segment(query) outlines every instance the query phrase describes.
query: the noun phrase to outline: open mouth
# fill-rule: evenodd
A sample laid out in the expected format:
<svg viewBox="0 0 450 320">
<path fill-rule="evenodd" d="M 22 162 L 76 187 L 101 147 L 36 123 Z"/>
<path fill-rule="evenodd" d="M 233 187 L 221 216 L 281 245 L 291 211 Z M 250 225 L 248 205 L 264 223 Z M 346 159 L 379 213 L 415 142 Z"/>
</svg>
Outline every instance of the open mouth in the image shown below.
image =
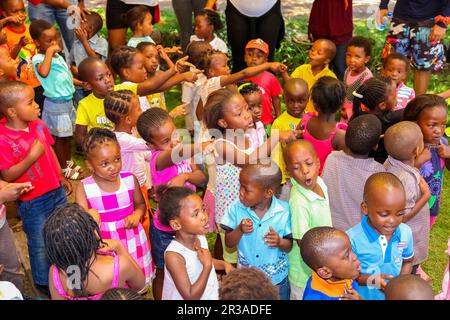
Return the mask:
<svg viewBox="0 0 450 320">
<path fill-rule="evenodd" d="M 313 179 L 310 178 L 305 180 L 305 185 L 309 187 L 310 186 L 313 184 Z"/>
</svg>

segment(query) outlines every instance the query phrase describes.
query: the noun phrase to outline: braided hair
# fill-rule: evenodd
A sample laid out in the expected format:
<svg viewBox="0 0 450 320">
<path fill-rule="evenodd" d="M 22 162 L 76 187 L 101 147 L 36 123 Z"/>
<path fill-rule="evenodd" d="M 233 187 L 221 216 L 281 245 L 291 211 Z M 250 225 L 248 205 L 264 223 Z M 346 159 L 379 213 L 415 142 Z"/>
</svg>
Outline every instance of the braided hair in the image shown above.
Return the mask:
<svg viewBox="0 0 450 320">
<path fill-rule="evenodd" d="M 138 97 L 130 90 L 120 90 L 116 91 L 112 91 L 107 94 L 104 100 L 104 105 L 105 113 L 106 117 L 116 125 L 120 123 L 121 119 L 122 119 L 130 113 L 131 107 L 132 99 Z"/>
<path fill-rule="evenodd" d="M 239 93 L 244 96 L 255 92 L 258 93 L 259 93 L 259 86 L 256 84 L 252 82 L 245 82 L 238 85 L 238 87 Z"/>
<path fill-rule="evenodd" d="M 146 142 L 151 142 L 152 136 L 152 131 L 158 128 L 164 124 L 164 123 L 169 120 L 173 121 L 168 112 L 160 108 L 150 108 L 141 114 L 138 119 L 136 127 L 139 134 Z"/>
<path fill-rule="evenodd" d="M 403 120 L 412 121 L 417 121 L 420 115 L 425 109 L 435 107 L 443 107 L 447 112 L 447 104 L 444 98 L 434 94 L 425 94 L 418 96 L 409 102 L 404 110 L 403 116 Z"/>
<path fill-rule="evenodd" d="M 83 151 L 86 158 L 88 158 L 91 152 L 97 147 L 106 143 L 112 142 L 118 144 L 117 138 L 114 132 L 110 130 L 102 128 L 92 128 L 87 134 L 83 142 Z"/>
<path fill-rule="evenodd" d="M 80 287 L 76 288 L 71 288 L 75 297 L 84 297 L 88 296 L 85 285 L 90 269 L 95 260 L 92 258 L 100 248 L 103 243 L 99 227 L 95 220 L 77 204 L 68 204 L 56 209 L 49 218 L 45 221 L 43 229 L 43 234 L 46 254 L 51 265 L 55 265 L 60 270 L 64 272 L 71 266 L 77 266 L 80 271 Z"/>
<path fill-rule="evenodd" d="M 388 92 L 388 88 L 392 81 L 389 77 L 384 76 L 380 76 L 382 75 L 369 79 L 362 84 L 358 89 L 353 92 L 354 97 L 353 106 L 353 110 L 354 118 L 362 113 L 361 104 L 362 104 L 372 111 L 376 109 L 379 104 L 387 100 Z"/>
<path fill-rule="evenodd" d="M 215 31 L 217 31 L 223 28 L 224 27 L 219 15 L 216 11 L 205 9 L 207 10 L 202 10 L 197 13 L 196 16 L 204 16 L 207 20 L 210 25 L 213 25 Z"/>
</svg>

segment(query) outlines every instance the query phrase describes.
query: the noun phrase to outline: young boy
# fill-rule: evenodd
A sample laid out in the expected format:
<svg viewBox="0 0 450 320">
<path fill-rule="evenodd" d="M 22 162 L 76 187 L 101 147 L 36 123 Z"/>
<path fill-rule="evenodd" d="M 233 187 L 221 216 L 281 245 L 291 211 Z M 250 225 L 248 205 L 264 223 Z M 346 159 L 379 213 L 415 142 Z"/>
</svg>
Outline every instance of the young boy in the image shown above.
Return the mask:
<svg viewBox="0 0 450 320">
<path fill-rule="evenodd" d="M 250 81 L 256 84 L 260 87 L 262 100 L 262 112 L 261 121 L 266 126 L 272 124 L 274 118 L 273 113 L 275 113 L 275 118 L 281 114 L 280 100 L 279 95 L 283 94 L 283 91 L 277 79 L 271 72 L 265 71 L 253 77 L 245 79 L 245 81 Z M 269 47 L 267 43 L 260 39 L 255 39 L 248 42 L 245 48 L 245 61 L 248 67 L 257 66 L 267 62 L 268 61 Z"/>
<path fill-rule="evenodd" d="M 434 300 L 433 290 L 430 284 L 417 275 L 406 274 L 404 275 L 400 275 L 390 280 L 387 285 L 385 291 L 385 296 L 386 300 Z"/>
<path fill-rule="evenodd" d="M 27 236 L 31 268 L 34 283 L 45 292 L 48 284 L 49 265 L 45 252 L 42 230 L 45 219 L 58 207 L 67 202 L 66 195 L 62 183 L 70 195 L 71 189 L 70 183 L 62 179 L 60 167 L 54 151 L 51 146 L 54 141 L 44 122 L 38 119 L 39 111 L 38 105 L 34 101 L 34 92 L 31 86 L 18 81 L 2 81 L 0 85 L 0 111 L 6 118 L 6 122 L 0 122 L 0 173 L 4 181 L 17 183 L 30 182 L 34 188 L 29 192 L 18 197 L 17 208 L 23 222 L 23 228 Z"/>
<path fill-rule="evenodd" d="M 291 210 L 292 234 L 294 241 L 293 248 L 288 256 L 289 262 L 289 280 L 291 287 L 291 300 L 301 300 L 308 280 L 311 275 L 311 269 L 305 264 L 300 255 L 300 246 L 301 240 L 306 232 L 312 228 L 322 226 L 331 226 L 331 216 L 327 188 L 323 181 L 319 176 L 320 161 L 311 143 L 305 140 L 297 140 L 287 145 L 283 154 L 287 170 L 291 179 L 292 186 L 289 203 Z"/>
<path fill-rule="evenodd" d="M 318 79 L 325 76 L 329 76 L 335 78 L 337 78 L 335 74 L 329 69 L 328 64 L 334 59 L 336 52 L 336 46 L 332 41 L 325 39 L 319 39 L 314 42 L 312 47 L 309 52 L 309 64 L 304 64 L 296 68 L 290 77 L 303 79 L 307 82 L 309 90 L 310 90 Z M 314 112 L 315 110 L 311 100 L 309 100 L 306 108 L 306 112 Z M 286 73 L 282 73 L 283 79 L 285 81 L 289 80 L 289 75 Z"/>
<path fill-rule="evenodd" d="M 414 250 L 413 273 L 415 273 L 420 263 L 422 263 L 428 258 L 428 250 L 430 230 L 429 218 L 430 214 L 428 203 L 431 193 L 426 182 L 415 167 L 415 159 L 424 151 L 423 135 L 420 128 L 416 123 L 408 121 L 402 121 L 392 126 L 385 132 L 384 139 L 385 148 L 389 155 L 384 164 L 386 171 L 396 175 L 400 180 L 405 188 L 406 194 L 406 205 L 404 210 L 403 223 L 405 223 L 412 229 L 414 241 Z"/>
<path fill-rule="evenodd" d="M 361 300 L 361 296 L 357 293 L 358 285 L 355 279 L 359 278 L 360 263 L 356 256 L 352 251 L 351 244 L 349 239 L 345 232 L 331 227 L 316 227 L 306 232 L 302 239 L 300 248 L 302 258 L 307 265 L 313 270 L 312 274 L 307 283 L 304 294 L 303 300 Z"/>
<path fill-rule="evenodd" d="M 253 266 L 265 272 L 267 276 L 271 279 L 273 284 L 278 286 L 281 300 L 289 300 L 288 263 L 287 254 L 292 248 L 290 213 L 289 207 L 286 202 L 278 200 L 275 196 L 281 181 L 281 173 L 277 165 L 272 162 L 268 164 L 245 165 L 240 174 L 240 201 L 231 206 L 222 219 L 221 226 L 226 232 L 225 239 L 226 247 L 238 247 L 238 266 L 242 267 Z"/>
<path fill-rule="evenodd" d="M 381 123 L 375 115 L 362 115 L 349 122 L 345 137 L 346 151 L 333 151 L 328 157 L 325 163 L 322 177 L 328 188 L 330 199 L 330 205 L 332 217 L 333 227 L 342 230 L 346 230 L 354 226 L 361 221 L 360 205 L 362 201 L 362 193 L 354 190 L 363 190 L 366 181 L 372 174 L 385 171 L 383 165 L 379 163 L 369 156 L 369 152 L 377 147 L 381 132 Z"/>
<path fill-rule="evenodd" d="M 361 263 L 361 271 L 357 281 L 359 286 L 358 293 L 366 300 L 384 300 L 383 292 L 389 279 L 400 274 L 410 274 L 412 270 L 412 263 L 414 255 L 412 230 L 407 225 L 402 223 L 406 200 L 405 190 L 401 182 L 394 174 L 384 172 L 374 174 L 366 181 L 361 209 L 364 216 L 360 223 L 346 231 L 350 239 L 353 251 Z"/>
<path fill-rule="evenodd" d="M 382 74 L 389 77 L 394 80 L 396 84 L 397 100 L 397 104 L 393 110 L 394 111 L 404 109 L 409 102 L 415 98 L 415 93 L 413 89 L 405 85 L 406 80 L 407 82 L 409 67 L 409 62 L 407 58 L 403 55 L 394 51 L 393 53 L 389 54 L 384 61 L 382 70 L 381 71 Z"/>
<path fill-rule="evenodd" d="M 295 130 L 303 117 L 306 106 L 309 100 L 309 91 L 307 83 L 303 79 L 295 78 L 291 78 L 284 83 L 284 98 L 287 110 L 280 115 L 272 124 L 271 131 L 278 130 L 284 131 Z M 272 153 L 272 160 L 279 166 L 282 173 L 282 186 L 280 199 L 288 202 L 291 185 L 283 158 L 283 151 L 286 145 L 284 142 L 276 146 Z"/>
</svg>

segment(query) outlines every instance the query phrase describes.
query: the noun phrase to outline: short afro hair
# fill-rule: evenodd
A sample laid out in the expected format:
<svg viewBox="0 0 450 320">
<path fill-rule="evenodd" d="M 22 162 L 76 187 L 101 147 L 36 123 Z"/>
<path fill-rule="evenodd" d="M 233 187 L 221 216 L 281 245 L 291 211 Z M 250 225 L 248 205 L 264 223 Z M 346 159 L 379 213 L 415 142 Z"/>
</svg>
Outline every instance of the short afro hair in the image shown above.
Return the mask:
<svg viewBox="0 0 450 320">
<path fill-rule="evenodd" d="M 40 20 L 36 20 L 31 23 L 29 29 L 30 34 L 33 40 L 39 40 L 40 37 L 42 33 L 43 32 L 52 28 L 53 28 L 53 25 L 47 21 L 42 19 Z"/>
<path fill-rule="evenodd" d="M 366 55 L 367 56 L 371 56 L 372 52 L 372 44 L 371 40 L 365 37 L 360 36 L 356 36 L 352 38 L 349 40 L 347 47 L 352 47 L 363 48 Z"/>
<path fill-rule="evenodd" d="M 414 155 L 414 153 L 423 141 L 423 135 L 420 128 L 417 123 L 409 121 L 402 121 L 393 125 L 387 129 L 384 135 L 384 145 L 387 152 L 391 157 L 399 161 L 403 161 L 411 159 Z"/>
<path fill-rule="evenodd" d="M 24 89 L 28 87 L 31 88 L 29 85 L 23 82 L 14 80 L 15 81 L 0 80 L 0 113 L 3 113 L 7 108 L 14 107 L 16 103 L 22 99 L 23 95 Z"/>
<path fill-rule="evenodd" d="M 377 172 L 379 173 L 372 174 L 366 181 L 364 188 L 363 198 L 366 202 L 370 193 L 378 191 L 376 191 L 379 186 L 379 184 L 391 186 L 397 189 L 399 189 L 405 192 L 404 186 L 397 176 L 391 173 L 387 172 Z"/>
<path fill-rule="evenodd" d="M 275 162 L 271 161 L 269 163 L 265 163 L 251 164 L 245 165 L 242 169 L 240 174 L 246 173 L 250 175 L 252 180 L 257 182 L 262 188 L 267 189 L 271 189 L 276 194 L 281 184 L 282 178 L 281 170 Z"/>
<path fill-rule="evenodd" d="M 331 227 L 317 227 L 309 230 L 305 233 L 301 240 L 300 247 L 301 256 L 304 261 L 311 269 L 315 271 L 321 267 L 326 266 L 326 262 L 327 258 L 330 253 L 327 246 L 330 241 L 335 238 L 337 232 L 343 232 Z"/>
<path fill-rule="evenodd" d="M 381 121 L 374 115 L 370 114 L 366 114 L 357 117 L 353 119 L 349 122 L 345 137 L 345 145 L 349 148 L 351 152 L 357 155 L 366 155 L 378 144 L 382 130 L 382 126 Z"/>
</svg>

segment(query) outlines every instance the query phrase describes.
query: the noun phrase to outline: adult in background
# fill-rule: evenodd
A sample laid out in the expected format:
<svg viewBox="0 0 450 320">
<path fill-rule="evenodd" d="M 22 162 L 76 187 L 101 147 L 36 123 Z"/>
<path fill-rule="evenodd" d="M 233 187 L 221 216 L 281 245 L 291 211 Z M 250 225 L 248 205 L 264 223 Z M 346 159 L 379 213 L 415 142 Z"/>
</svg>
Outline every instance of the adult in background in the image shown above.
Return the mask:
<svg viewBox="0 0 450 320">
<path fill-rule="evenodd" d="M 266 42 L 269 46 L 269 53 L 268 60 L 273 61 L 275 49 L 279 47 L 281 41 L 284 37 L 284 22 L 281 11 L 281 0 L 227 0 L 227 6 L 225 11 L 227 27 L 227 39 L 232 51 L 233 73 L 246 68 L 244 59 L 246 43 L 253 39 L 260 38 Z M 206 8 L 212 9 L 216 1 L 208 1 Z"/>
<path fill-rule="evenodd" d="M 347 67 L 346 62 L 346 48 L 349 40 L 351 39 L 353 30 L 352 0 L 336 0 L 332 1 L 326 0 L 315 0 L 312 7 L 309 19 L 308 34 L 310 41 L 313 42 L 319 39 L 328 39 L 335 43 L 336 47 L 336 53 L 335 57 L 331 63 L 331 67 L 339 79 L 343 80 L 344 74 Z"/>
<path fill-rule="evenodd" d="M 382 55 L 383 60 L 392 51 L 398 52 L 406 56 L 411 59 L 411 63 L 414 68 L 414 88 L 416 96 L 426 93 L 432 69 L 438 71 L 443 67 L 444 55 L 443 41 L 447 27 L 450 21 L 450 0 L 398 0 L 394 8 L 392 21 L 389 32 L 387 36 L 384 49 Z M 388 13 L 388 6 L 389 0 L 382 0 L 380 3 L 380 23 Z"/>
</svg>

